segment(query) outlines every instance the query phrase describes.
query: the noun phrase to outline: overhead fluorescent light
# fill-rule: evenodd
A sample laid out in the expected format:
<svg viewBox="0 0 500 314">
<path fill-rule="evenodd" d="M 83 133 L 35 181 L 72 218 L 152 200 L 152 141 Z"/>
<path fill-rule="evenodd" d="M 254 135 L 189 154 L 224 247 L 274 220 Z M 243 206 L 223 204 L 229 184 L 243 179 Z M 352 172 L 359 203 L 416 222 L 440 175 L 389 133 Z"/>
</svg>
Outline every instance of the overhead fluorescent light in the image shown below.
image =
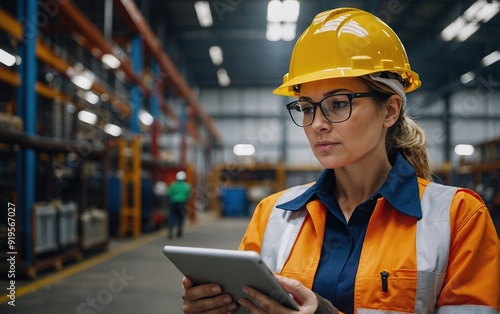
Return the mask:
<svg viewBox="0 0 500 314">
<path fill-rule="evenodd" d="M 154 121 L 154 119 L 152 115 L 150 113 L 143 109 L 141 109 L 139 113 L 139 119 L 143 124 L 147 126 L 151 125 Z"/>
<path fill-rule="evenodd" d="M 466 84 L 470 82 L 475 79 L 475 74 L 471 71 L 469 71 L 461 76 L 460 79 L 461 83 L 465 85 Z"/>
<path fill-rule="evenodd" d="M 298 0 L 285 0 L 283 1 L 273 0 L 268 2 L 267 15 L 267 22 L 297 22 L 300 10 L 300 4 Z"/>
<path fill-rule="evenodd" d="M 277 41 L 281 40 L 282 36 L 282 30 L 281 23 L 277 22 L 267 23 L 266 35 L 266 39 L 269 41 Z"/>
<path fill-rule="evenodd" d="M 80 121 L 93 125 L 95 124 L 97 120 L 97 116 L 95 114 L 88 111 L 83 110 L 78 113 L 78 116 L 77 116 Z"/>
<path fill-rule="evenodd" d="M 233 151 L 235 155 L 240 156 L 251 156 L 255 153 L 255 149 L 254 145 L 250 144 L 237 144 L 233 147 Z"/>
<path fill-rule="evenodd" d="M 219 69 L 217 72 L 218 82 L 220 86 L 225 87 L 229 85 L 231 81 L 229 76 L 228 75 L 226 70 L 224 69 Z"/>
<path fill-rule="evenodd" d="M 110 135 L 117 137 L 121 135 L 122 131 L 122 130 L 120 127 L 109 123 L 104 126 L 104 132 L 105 132 Z"/>
<path fill-rule="evenodd" d="M 91 104 L 95 105 L 96 104 L 99 102 L 100 98 L 98 95 L 90 91 L 85 92 L 85 93 L 83 98 L 88 102 Z"/>
<path fill-rule="evenodd" d="M 16 64 L 16 56 L 13 55 L 0 48 L 0 62 L 9 67 L 14 66 L 12 65 Z"/>
<path fill-rule="evenodd" d="M 457 35 L 457 40 L 460 40 L 458 41 L 463 42 L 476 32 L 480 27 L 481 26 L 477 23 L 475 22 L 471 22 L 461 29 Z"/>
<path fill-rule="evenodd" d="M 266 39 L 270 41 L 277 41 L 282 40 L 287 41 L 291 41 L 295 39 L 296 33 L 296 23 L 276 23 L 268 23 L 266 33 Z"/>
<path fill-rule="evenodd" d="M 466 20 L 471 21 L 475 21 L 477 22 L 481 21 L 484 23 L 488 22 L 492 18 L 500 11 L 500 4 L 497 0 L 491 1 L 481 0 L 477 0 L 464 12 L 463 16 Z"/>
<path fill-rule="evenodd" d="M 84 95 L 84 99 L 88 102 L 95 105 L 96 104 L 99 102 L 100 98 L 98 95 L 90 91 L 86 91 Z"/>
<path fill-rule="evenodd" d="M 213 46 L 209 48 L 209 54 L 214 65 L 218 66 L 218 65 L 222 64 L 223 60 L 223 54 L 221 48 L 218 46 Z"/>
<path fill-rule="evenodd" d="M 489 2 L 485 4 L 481 10 L 476 14 L 476 18 L 484 23 L 488 22 L 488 21 L 496 15 L 500 10 L 500 2 L 496 1 L 492 1 L 494 2 Z"/>
<path fill-rule="evenodd" d="M 489 54 L 482 59 L 481 64 L 485 67 L 487 67 L 493 64 L 498 61 L 500 61 L 500 51 L 498 50 Z"/>
<path fill-rule="evenodd" d="M 277 0 L 272 0 L 268 2 L 267 17 L 267 21 L 270 22 L 279 22 L 283 21 L 284 10 L 282 1 Z"/>
<path fill-rule="evenodd" d="M 487 3 L 487 1 L 485 0 L 478 0 L 472 4 L 463 14 L 462 16 L 467 20 L 469 21 L 473 21 L 476 17 L 477 14 L 484 8 Z"/>
<path fill-rule="evenodd" d="M 458 18 L 447 26 L 441 33 L 441 38 L 446 41 L 449 41 L 453 39 L 466 24 L 466 20 L 462 17 L 458 17 Z"/>
<path fill-rule="evenodd" d="M 199 22 L 202 27 L 209 27 L 213 25 L 213 21 L 209 2 L 207 1 L 196 1 L 194 5 L 197 16 Z"/>
<path fill-rule="evenodd" d="M 300 5 L 299 1 L 295 0 L 284 0 L 283 3 L 283 13 L 284 11 L 283 17 L 283 21 L 286 22 L 297 22 L 300 10 Z"/>
<path fill-rule="evenodd" d="M 68 68 L 67 73 L 73 83 L 79 87 L 86 90 L 89 90 L 93 84 L 95 80 L 95 75 L 91 72 L 87 70 L 83 70 L 83 72 L 79 72 L 73 68 Z"/>
<path fill-rule="evenodd" d="M 459 155 L 460 156 L 469 156 L 473 154 L 475 150 L 474 147 L 474 146 L 467 144 L 459 144 L 455 146 L 454 150 L 455 154 Z"/>
<path fill-rule="evenodd" d="M 294 38 L 295 40 L 296 32 L 296 23 L 283 23 L 282 26 L 281 35 L 281 39 L 285 41 L 292 41 Z"/>
<path fill-rule="evenodd" d="M 500 11 L 500 2 L 497 0 L 488 1 L 484 0 L 477 0 L 459 17 L 447 26 L 441 33 L 441 38 L 446 41 L 449 41 L 456 37 L 460 41 L 464 41 L 477 31 L 480 27 L 480 23 L 486 23 Z"/>
<path fill-rule="evenodd" d="M 121 64 L 120 60 L 117 59 L 114 55 L 110 54 L 104 54 L 103 56 L 102 54 L 101 60 L 104 64 L 108 66 L 109 68 L 114 69 L 118 68 Z"/>
</svg>

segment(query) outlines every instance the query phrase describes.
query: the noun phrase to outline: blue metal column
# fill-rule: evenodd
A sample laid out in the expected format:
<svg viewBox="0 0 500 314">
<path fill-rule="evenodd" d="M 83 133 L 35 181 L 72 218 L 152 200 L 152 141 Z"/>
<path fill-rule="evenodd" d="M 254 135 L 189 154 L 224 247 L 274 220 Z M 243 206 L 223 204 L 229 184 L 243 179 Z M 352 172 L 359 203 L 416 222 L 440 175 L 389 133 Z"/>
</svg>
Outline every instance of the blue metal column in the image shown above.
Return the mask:
<svg viewBox="0 0 500 314">
<path fill-rule="evenodd" d="M 157 161 L 159 157 L 160 153 L 158 142 L 158 136 L 160 132 L 159 127 L 160 129 L 160 96 L 161 98 L 159 85 L 163 83 L 160 81 L 159 72 L 159 65 L 157 61 L 153 59 L 151 62 L 151 68 L 153 77 L 155 82 L 152 90 L 152 94 L 150 100 L 150 110 L 154 120 L 151 126 L 151 152 L 155 161 Z M 158 175 L 159 171 L 155 171 L 152 174 L 156 182 Z"/>
<path fill-rule="evenodd" d="M 18 2 L 18 19 L 24 27 L 23 41 L 20 45 L 19 53 L 23 63 L 17 68 L 21 79 L 22 80 L 17 92 L 17 113 L 23 120 L 25 134 L 29 136 L 35 135 L 36 131 L 36 92 L 35 88 L 37 75 L 36 42 L 38 30 L 37 20 L 38 0 L 23 0 Z M 17 219 L 18 241 L 19 247 L 23 253 L 23 262 L 29 263 L 33 260 L 32 249 L 32 221 L 31 214 L 35 196 L 35 163 L 36 165 L 35 152 L 33 149 L 22 149 L 17 156 L 17 189 L 18 193 L 17 204 Z"/>
<path fill-rule="evenodd" d="M 139 123 L 139 111 L 142 99 L 142 94 L 140 90 L 139 86 L 134 86 L 131 90 L 131 117 L 130 124 L 132 132 L 136 134 L 140 132 Z M 132 50 L 131 54 L 132 64 L 135 74 L 141 75 L 142 71 L 142 40 L 140 35 L 135 35 L 132 41 Z"/>
</svg>

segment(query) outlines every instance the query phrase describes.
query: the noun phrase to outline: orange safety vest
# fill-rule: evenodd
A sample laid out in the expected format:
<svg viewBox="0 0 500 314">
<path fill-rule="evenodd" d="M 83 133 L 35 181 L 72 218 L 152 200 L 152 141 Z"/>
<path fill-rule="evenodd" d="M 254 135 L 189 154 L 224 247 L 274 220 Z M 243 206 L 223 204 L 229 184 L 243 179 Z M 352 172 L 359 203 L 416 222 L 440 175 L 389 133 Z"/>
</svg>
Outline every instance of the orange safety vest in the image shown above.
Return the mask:
<svg viewBox="0 0 500 314">
<path fill-rule="evenodd" d="M 423 217 L 419 221 L 396 210 L 383 197 L 378 200 L 367 228 L 355 281 L 354 302 L 355 313 L 361 314 L 416 313 L 462 313 L 497 314 L 500 309 L 500 247 L 497 233 L 485 204 L 477 194 L 467 189 L 459 189 L 434 183 L 418 178 Z M 327 209 L 318 199 L 311 200 L 304 209 L 297 211 L 286 211 L 275 207 L 303 193 L 310 185 L 306 185 L 289 189 L 267 197 L 259 203 L 240 245 L 240 249 L 259 252 L 268 266 L 278 274 L 299 280 L 308 288 L 312 287 L 316 270 L 320 260 Z M 383 290 L 381 272 L 388 274 Z"/>
</svg>

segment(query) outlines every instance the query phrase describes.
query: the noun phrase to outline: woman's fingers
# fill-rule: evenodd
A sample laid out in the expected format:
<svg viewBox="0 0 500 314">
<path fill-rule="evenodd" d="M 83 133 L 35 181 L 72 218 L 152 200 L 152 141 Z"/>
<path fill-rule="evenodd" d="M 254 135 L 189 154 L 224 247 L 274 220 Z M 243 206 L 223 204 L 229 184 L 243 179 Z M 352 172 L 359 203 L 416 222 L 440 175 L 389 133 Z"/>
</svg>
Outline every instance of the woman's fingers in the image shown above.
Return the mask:
<svg viewBox="0 0 500 314">
<path fill-rule="evenodd" d="M 182 296 L 183 302 L 183 312 L 187 314 L 203 313 L 208 314 L 226 314 L 236 310 L 238 306 L 232 299 L 230 295 L 225 294 L 221 294 L 221 287 L 215 284 L 208 284 L 196 286 L 193 285 L 192 281 L 185 277 L 182 280 L 182 285 L 184 289 Z"/>
<path fill-rule="evenodd" d="M 316 294 L 296 280 L 283 277 L 277 277 L 279 282 L 287 292 L 291 294 L 298 304 L 299 308 L 297 311 L 283 306 L 268 296 L 250 287 L 245 287 L 244 292 L 248 295 L 250 300 L 246 299 L 241 299 L 237 301 L 252 314 L 300 314 L 311 314 L 315 312 L 318 307 L 318 300 Z"/>
<path fill-rule="evenodd" d="M 278 312 L 278 308 L 280 305 L 269 297 L 261 293 L 257 290 L 250 287 L 246 287 L 242 290 L 252 299 L 253 303 L 246 299 L 241 299 L 237 301 L 248 310 L 252 314 L 277 313 L 281 313 L 283 312 Z"/>
<path fill-rule="evenodd" d="M 284 277 L 280 276 L 276 276 L 278 281 L 287 292 L 291 294 L 296 301 L 300 304 L 301 308 L 308 308 L 306 309 L 312 308 L 316 309 L 318 304 L 317 297 L 314 292 L 306 287 L 301 283 L 299 281 Z"/>
</svg>

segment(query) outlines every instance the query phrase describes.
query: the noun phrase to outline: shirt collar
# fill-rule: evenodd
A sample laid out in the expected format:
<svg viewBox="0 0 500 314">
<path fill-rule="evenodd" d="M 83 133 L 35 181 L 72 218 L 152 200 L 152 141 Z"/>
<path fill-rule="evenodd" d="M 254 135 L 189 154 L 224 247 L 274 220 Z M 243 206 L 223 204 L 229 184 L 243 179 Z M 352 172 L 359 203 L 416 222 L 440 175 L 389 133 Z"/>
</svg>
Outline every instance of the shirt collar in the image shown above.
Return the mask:
<svg viewBox="0 0 500 314">
<path fill-rule="evenodd" d="M 416 172 L 407 160 L 398 152 L 388 177 L 382 186 L 373 196 L 381 195 L 395 208 L 399 211 L 407 215 L 418 219 L 422 219 L 422 214 L 419 193 L 418 182 Z M 334 170 L 329 169 L 325 169 L 320 175 L 317 181 L 303 193 L 290 201 L 275 206 L 285 210 L 296 211 L 303 207 L 319 193 L 326 189 L 331 190 L 334 180 Z"/>
</svg>

